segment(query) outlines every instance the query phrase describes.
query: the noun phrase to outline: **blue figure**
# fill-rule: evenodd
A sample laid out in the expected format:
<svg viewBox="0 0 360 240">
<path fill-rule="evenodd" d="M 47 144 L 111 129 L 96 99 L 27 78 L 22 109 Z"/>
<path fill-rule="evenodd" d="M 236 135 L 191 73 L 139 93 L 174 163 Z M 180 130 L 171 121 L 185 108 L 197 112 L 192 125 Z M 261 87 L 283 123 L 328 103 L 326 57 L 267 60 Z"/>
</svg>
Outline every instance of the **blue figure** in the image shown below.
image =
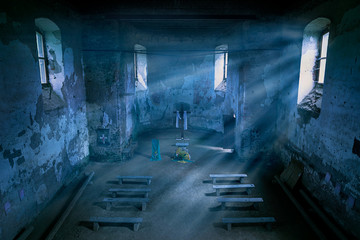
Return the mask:
<svg viewBox="0 0 360 240">
<path fill-rule="evenodd" d="M 152 139 L 152 155 L 150 160 L 153 161 L 157 161 L 161 160 L 160 152 L 160 148 L 159 141 L 158 139 Z"/>
</svg>

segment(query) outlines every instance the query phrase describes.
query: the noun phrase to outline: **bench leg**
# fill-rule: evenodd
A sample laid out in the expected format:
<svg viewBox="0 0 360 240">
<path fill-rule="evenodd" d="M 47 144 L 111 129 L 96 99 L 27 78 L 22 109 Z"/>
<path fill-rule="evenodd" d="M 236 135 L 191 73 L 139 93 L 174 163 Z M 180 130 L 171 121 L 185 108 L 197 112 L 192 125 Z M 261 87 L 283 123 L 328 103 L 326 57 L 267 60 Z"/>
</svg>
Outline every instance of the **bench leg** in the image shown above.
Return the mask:
<svg viewBox="0 0 360 240">
<path fill-rule="evenodd" d="M 249 196 L 251 193 L 251 188 L 248 188 L 246 191 Z"/>
<path fill-rule="evenodd" d="M 227 223 L 227 230 L 230 231 L 231 231 L 231 223 Z"/>
<path fill-rule="evenodd" d="M 216 178 L 213 178 L 212 181 L 213 184 L 216 184 Z"/>
<path fill-rule="evenodd" d="M 265 226 L 267 230 L 272 230 L 272 224 L 270 223 L 266 223 Z"/>
<path fill-rule="evenodd" d="M 142 203 L 142 211 L 145 211 L 146 209 L 146 203 Z"/>
<path fill-rule="evenodd" d="M 118 182 L 119 180 L 119 184 L 122 184 L 123 183 L 123 179 L 119 178 Z"/>
<path fill-rule="evenodd" d="M 106 206 L 106 210 L 110 210 L 112 205 L 112 203 L 111 202 L 107 202 Z"/>
<path fill-rule="evenodd" d="M 94 231 L 98 231 L 99 229 L 99 223 L 95 222 L 93 224 L 93 229 Z"/>
<path fill-rule="evenodd" d="M 145 194 L 145 198 L 148 198 L 149 194 L 147 191 Z"/>
<path fill-rule="evenodd" d="M 151 179 L 147 179 L 147 185 L 150 185 L 151 181 Z"/>
<path fill-rule="evenodd" d="M 219 196 L 220 194 L 220 189 L 216 189 L 216 196 Z"/>
<path fill-rule="evenodd" d="M 225 202 L 222 202 L 221 205 L 221 209 L 225 209 Z"/>
<path fill-rule="evenodd" d="M 256 210 L 259 210 L 259 203 L 254 203 L 253 205 Z"/>
<path fill-rule="evenodd" d="M 243 183 L 243 178 L 241 176 L 239 179 L 240 184 L 241 183 Z"/>
<path fill-rule="evenodd" d="M 140 224 L 141 223 L 134 223 L 134 231 L 138 231 Z"/>
</svg>

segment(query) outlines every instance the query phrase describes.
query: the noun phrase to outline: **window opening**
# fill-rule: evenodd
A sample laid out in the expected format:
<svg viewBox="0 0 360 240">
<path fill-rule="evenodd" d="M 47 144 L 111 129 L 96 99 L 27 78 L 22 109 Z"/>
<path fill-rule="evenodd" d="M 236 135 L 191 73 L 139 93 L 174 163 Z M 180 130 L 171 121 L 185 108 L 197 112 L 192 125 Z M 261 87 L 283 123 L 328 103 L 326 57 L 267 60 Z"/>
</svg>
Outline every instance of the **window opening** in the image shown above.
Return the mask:
<svg viewBox="0 0 360 240">
<path fill-rule="evenodd" d="M 146 90 L 147 88 L 147 62 L 146 49 L 143 45 L 136 44 L 134 47 L 134 65 L 135 85 L 136 91 Z"/>
<path fill-rule="evenodd" d="M 320 61 L 319 68 L 319 72 L 318 83 L 324 84 L 325 71 L 326 65 L 327 49 L 328 47 L 329 31 L 322 36 L 321 53 L 319 60 Z"/>
<path fill-rule="evenodd" d="M 40 73 L 41 84 L 48 84 L 48 81 L 46 69 L 46 63 L 44 51 L 44 42 L 42 34 L 38 32 L 36 32 L 36 38 L 37 46 L 38 58 Z"/>
<path fill-rule="evenodd" d="M 218 91 L 225 91 L 226 89 L 227 72 L 228 62 L 228 49 L 227 45 L 221 45 L 215 48 L 215 59 L 214 80 L 214 89 Z"/>
</svg>

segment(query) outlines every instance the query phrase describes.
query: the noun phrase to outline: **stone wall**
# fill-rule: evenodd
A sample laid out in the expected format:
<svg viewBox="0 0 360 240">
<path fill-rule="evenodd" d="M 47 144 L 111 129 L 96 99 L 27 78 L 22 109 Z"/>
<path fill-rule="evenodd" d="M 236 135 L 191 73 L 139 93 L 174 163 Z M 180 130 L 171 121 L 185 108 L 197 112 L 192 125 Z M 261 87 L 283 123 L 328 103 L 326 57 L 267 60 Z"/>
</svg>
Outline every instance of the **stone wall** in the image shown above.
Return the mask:
<svg viewBox="0 0 360 240">
<path fill-rule="evenodd" d="M 200 128 L 223 132 L 223 114 L 233 114 L 234 103 L 230 103 L 233 82 L 229 80 L 227 92 L 214 92 L 214 51 L 216 46 L 228 41 L 226 38 L 214 40 L 214 34 L 207 35 L 195 34 L 188 36 L 168 31 L 162 31 L 157 34 L 144 29 L 139 30 L 131 23 L 118 20 L 98 18 L 100 19 L 85 19 L 83 33 L 84 64 L 87 98 L 87 115 L 89 124 L 90 144 L 90 152 L 94 159 L 118 160 L 113 158 L 129 145 L 139 132 L 156 128 L 175 128 L 175 111 L 180 109 L 181 104 L 187 105 L 189 113 L 188 124 L 190 128 Z M 136 91 L 135 84 L 134 61 L 134 47 L 136 43 L 146 48 L 147 68 L 147 90 Z M 99 140 L 104 132 L 106 141 Z M 229 65 L 229 74 L 233 71 Z"/>
<path fill-rule="evenodd" d="M 0 27 L 2 33 L 0 39 L 0 69 L 1 95 L 0 116 L 2 124 L 0 150 L 0 239 L 11 239 L 27 224 L 37 215 L 61 187 L 68 182 L 87 161 L 88 154 L 88 136 L 86 112 L 84 82 L 83 78 L 79 19 L 67 10 L 59 8 L 36 7 L 29 5 L 25 5 L 26 15 L 15 6 L 8 6 L 5 11 L 0 13 Z M 47 18 L 56 24 L 60 30 L 62 47 L 59 52 L 52 51 L 52 42 L 45 43 L 48 56 L 53 53 L 51 60 L 54 68 L 49 67 L 50 85 L 45 87 L 41 86 L 35 36 L 35 18 Z M 58 12 L 70 16 L 65 19 Z"/>
<path fill-rule="evenodd" d="M 295 12 L 279 17 L 245 21 L 234 26 L 231 37 L 235 42 L 228 44 L 238 51 L 234 54 L 229 53 L 234 71 L 229 78 L 236 90 L 233 89 L 231 102 L 235 101 L 236 125 L 236 151 L 243 160 L 256 158 L 260 154 L 275 151 L 286 167 L 291 159 L 300 160 L 305 166 L 305 171 L 300 183 L 313 195 L 328 214 L 339 222 L 348 233 L 359 237 L 360 233 L 357 227 L 360 222 L 359 196 L 360 191 L 359 152 L 360 125 L 358 120 L 360 113 L 358 106 L 360 93 L 359 69 L 359 41 L 360 31 L 359 18 L 360 8 L 355 1 L 349 1 L 335 6 L 331 3 L 309 5 Z M 302 46 L 304 30 L 307 24 L 319 17 L 330 19 L 330 34 L 325 77 L 320 114 L 301 114 L 297 104 Z"/>
<path fill-rule="evenodd" d="M 189 30 L 189 35 L 183 35 L 169 31 L 163 31 L 155 35 L 151 33 L 134 34 L 134 32 L 129 32 L 129 37 L 134 43 L 138 42 L 147 48 L 148 70 L 148 90 L 144 92 L 136 92 L 136 102 L 138 119 L 142 129 L 151 128 L 175 128 L 175 111 L 181 110 L 181 105 L 188 107 L 183 109 L 191 112 L 188 116 L 188 122 L 189 128 L 198 128 L 222 132 L 224 131 L 223 114 L 233 115 L 233 104 L 231 103 L 232 81 L 229 79 L 233 70 L 231 67 L 232 56 L 229 54 L 228 78 L 226 91 L 214 91 L 215 48 L 222 44 L 226 44 L 231 40 L 226 37 L 222 38 L 215 38 L 213 33 L 204 33 L 200 34 L 194 33 Z"/>
<path fill-rule="evenodd" d="M 281 74 L 282 48 L 283 46 L 282 37 L 283 22 L 277 19 L 270 22 L 265 20 L 256 20 L 246 21 L 233 27 L 233 47 L 236 51 L 231 55 L 232 61 L 231 65 L 234 72 L 232 73 L 231 78 L 233 88 L 232 93 L 233 99 L 229 102 L 234 102 L 234 106 L 236 117 L 236 127 L 235 150 L 243 160 L 254 158 L 264 150 L 271 149 L 276 133 L 278 112 L 277 103 L 278 105 L 279 85 Z"/>
<path fill-rule="evenodd" d="M 280 85 L 281 89 L 278 103 L 279 115 L 277 120 L 278 130 L 277 150 L 286 166 L 292 158 L 301 161 L 305 166 L 305 172 L 300 182 L 309 190 L 318 201 L 320 205 L 350 233 L 359 237 L 360 210 L 359 206 L 360 190 L 360 158 L 357 150 L 360 133 L 359 121 L 360 111 L 357 106 L 359 102 L 360 90 L 359 44 L 360 30 L 359 20 L 360 6 L 349 0 L 346 4 L 335 6 L 328 3 L 322 4 L 311 11 L 301 12 L 298 23 L 293 22 L 297 29 L 296 38 L 286 46 L 283 51 L 284 55 L 292 56 L 293 64 L 283 63 L 283 71 Z M 302 32 L 306 24 L 319 17 L 325 17 L 331 20 L 330 33 L 326 70 L 320 115 L 315 119 L 310 112 L 308 116 L 301 115 L 296 105 L 299 80 L 299 64 L 301 56 L 301 52 Z M 333 11 L 334 7 L 338 11 Z"/>
<path fill-rule="evenodd" d="M 83 35 L 82 35 L 84 63 L 84 72 L 86 85 L 87 107 L 87 116 L 89 127 L 89 134 L 90 152 L 92 159 L 96 160 L 115 161 L 120 160 L 119 156 L 122 150 L 129 145 L 132 139 L 133 127 L 134 78 L 133 61 L 133 55 L 119 50 L 120 46 L 120 41 L 119 22 L 111 20 L 101 21 L 84 20 Z"/>
</svg>

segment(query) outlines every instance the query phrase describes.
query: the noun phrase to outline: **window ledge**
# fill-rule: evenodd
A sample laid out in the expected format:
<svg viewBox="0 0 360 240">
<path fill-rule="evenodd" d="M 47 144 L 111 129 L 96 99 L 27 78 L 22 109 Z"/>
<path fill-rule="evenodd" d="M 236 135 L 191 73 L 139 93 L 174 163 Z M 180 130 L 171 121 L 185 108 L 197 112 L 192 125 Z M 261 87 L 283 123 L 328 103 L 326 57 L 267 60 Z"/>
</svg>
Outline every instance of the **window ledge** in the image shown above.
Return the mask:
<svg viewBox="0 0 360 240">
<path fill-rule="evenodd" d="M 316 84 L 315 86 L 307 96 L 298 104 L 297 109 L 299 114 L 302 118 L 305 123 L 309 122 L 311 117 L 315 119 L 319 117 L 321 109 L 322 98 L 323 92 L 323 85 L 321 84 Z"/>
<path fill-rule="evenodd" d="M 226 81 L 223 80 L 214 90 L 216 91 L 214 92 L 226 92 Z"/>
<path fill-rule="evenodd" d="M 43 87 L 42 89 L 43 107 L 45 112 L 48 112 L 53 110 L 57 110 L 66 106 L 65 102 L 53 91 L 51 87 Z"/>
</svg>

